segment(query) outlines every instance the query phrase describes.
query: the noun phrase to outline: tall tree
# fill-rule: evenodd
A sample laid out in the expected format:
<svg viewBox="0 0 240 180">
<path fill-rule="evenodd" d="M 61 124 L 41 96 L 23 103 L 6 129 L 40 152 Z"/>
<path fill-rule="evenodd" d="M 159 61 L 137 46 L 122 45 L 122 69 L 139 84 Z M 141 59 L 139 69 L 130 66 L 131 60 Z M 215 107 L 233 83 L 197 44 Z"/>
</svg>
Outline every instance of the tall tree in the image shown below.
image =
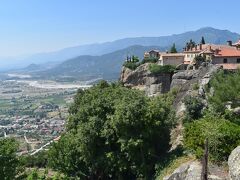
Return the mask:
<svg viewBox="0 0 240 180">
<path fill-rule="evenodd" d="M 177 49 L 176 48 L 175 43 L 174 43 L 171 48 L 170 51 L 170 53 L 177 53 Z"/>
<path fill-rule="evenodd" d="M 16 154 L 18 147 L 18 146 L 17 142 L 13 139 L 0 139 L 0 177 L 4 179 L 2 180 L 10 180 L 15 179 L 18 174 L 20 171 L 20 164 Z"/>
<path fill-rule="evenodd" d="M 200 44 L 201 42 L 201 44 L 205 44 L 205 40 L 203 36 L 202 37 Z"/>
<path fill-rule="evenodd" d="M 50 166 L 69 176 L 76 177 L 83 179 L 135 179 L 138 177 L 149 179 L 154 173 L 154 167 L 159 158 L 165 156 L 167 151 L 169 150 L 170 130 L 172 126 L 173 120 L 171 104 L 171 98 L 164 96 L 153 98 L 149 98 L 139 91 L 126 88 L 116 84 L 107 86 L 97 85 L 92 88 L 85 91 L 79 91 L 75 99 L 74 105 L 69 109 L 70 115 L 66 134 L 62 136 L 58 143 L 54 144 L 49 152 Z"/>
</svg>

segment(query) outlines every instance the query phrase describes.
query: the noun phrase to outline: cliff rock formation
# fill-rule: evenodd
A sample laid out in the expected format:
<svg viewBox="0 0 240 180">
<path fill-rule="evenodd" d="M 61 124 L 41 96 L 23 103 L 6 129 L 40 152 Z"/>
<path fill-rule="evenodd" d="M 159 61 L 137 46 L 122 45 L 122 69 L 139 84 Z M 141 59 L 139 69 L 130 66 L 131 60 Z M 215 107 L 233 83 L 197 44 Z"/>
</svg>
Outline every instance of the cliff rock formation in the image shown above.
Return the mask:
<svg viewBox="0 0 240 180">
<path fill-rule="evenodd" d="M 149 70 L 149 63 L 144 63 L 146 64 L 141 65 L 135 70 L 130 70 L 129 68 L 123 67 L 121 73 L 120 80 L 125 86 L 134 88 L 145 91 L 146 95 L 150 96 L 154 96 L 159 94 L 168 92 L 170 90 L 171 80 L 172 75 L 169 73 L 162 73 L 158 75 L 153 75 Z"/>
</svg>

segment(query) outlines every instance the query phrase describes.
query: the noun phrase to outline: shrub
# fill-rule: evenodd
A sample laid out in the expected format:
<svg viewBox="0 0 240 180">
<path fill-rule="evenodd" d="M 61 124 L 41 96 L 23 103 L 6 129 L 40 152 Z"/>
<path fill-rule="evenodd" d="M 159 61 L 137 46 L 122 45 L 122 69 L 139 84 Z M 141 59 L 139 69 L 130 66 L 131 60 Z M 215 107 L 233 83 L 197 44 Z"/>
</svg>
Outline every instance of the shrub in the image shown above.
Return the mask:
<svg viewBox="0 0 240 180">
<path fill-rule="evenodd" d="M 199 84 L 198 83 L 194 83 L 193 86 L 193 90 L 198 90 L 199 88 Z"/>
<path fill-rule="evenodd" d="M 228 157 L 233 149 L 237 147 L 240 143 L 240 126 L 239 126 L 224 119 L 220 119 L 217 117 L 208 116 L 200 120 L 195 121 L 191 123 L 187 124 L 184 130 L 184 146 L 195 154 L 197 158 L 201 158 L 203 154 L 204 148 L 204 142 L 207 137 L 209 141 L 209 152 L 211 160 L 220 162 L 227 160 Z"/>
<path fill-rule="evenodd" d="M 202 115 L 202 111 L 204 107 L 204 105 L 200 98 L 197 97 L 187 96 L 184 99 L 184 103 L 186 107 L 186 120 L 190 121 L 194 119 L 199 119 Z"/>
<path fill-rule="evenodd" d="M 211 111 L 217 114 L 219 114 L 226 119 L 239 125 L 240 125 L 240 119 L 238 114 L 233 112 L 234 107 L 235 108 L 240 107 L 240 70 L 234 73 L 232 72 L 227 72 L 221 71 L 215 74 L 213 78 L 211 79 L 209 85 L 205 87 L 208 93 L 209 107 Z M 227 105 L 231 106 L 227 108 Z"/>
<path fill-rule="evenodd" d="M 141 63 L 141 64 L 148 63 L 156 63 L 158 60 L 158 58 L 150 57 L 148 58 L 144 58 Z"/>
<path fill-rule="evenodd" d="M 173 73 L 176 69 L 176 67 L 171 65 L 166 65 L 162 66 L 162 65 L 153 64 L 149 66 L 149 69 L 152 74 L 168 73 Z"/>
<path fill-rule="evenodd" d="M 208 87 L 209 97 L 209 101 L 214 110 L 219 113 L 224 114 L 225 110 L 226 110 L 226 106 L 225 106 L 227 102 L 231 102 L 232 104 L 232 108 L 239 107 L 240 105 L 240 69 L 238 72 L 234 73 L 226 73 L 222 71 L 221 71 L 214 76 L 215 77 L 211 79 L 210 83 L 210 87 Z M 210 92 L 210 88 L 214 89 L 213 90 L 213 96 Z"/>
<path fill-rule="evenodd" d="M 132 70 L 135 70 L 139 65 L 139 63 L 127 61 L 122 65 Z"/>
<path fill-rule="evenodd" d="M 24 166 L 28 167 L 32 167 L 43 168 L 47 166 L 47 153 L 46 151 L 42 151 L 32 156 L 31 155 L 23 156 L 22 155 L 21 160 L 24 165 Z"/>
</svg>

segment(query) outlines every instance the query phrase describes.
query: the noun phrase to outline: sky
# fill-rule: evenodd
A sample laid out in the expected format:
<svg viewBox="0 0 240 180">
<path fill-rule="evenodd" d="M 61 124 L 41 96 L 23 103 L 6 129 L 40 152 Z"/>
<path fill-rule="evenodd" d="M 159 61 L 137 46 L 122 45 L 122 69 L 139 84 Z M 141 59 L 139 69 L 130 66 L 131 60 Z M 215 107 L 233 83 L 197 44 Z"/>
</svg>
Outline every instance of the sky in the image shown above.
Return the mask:
<svg viewBox="0 0 240 180">
<path fill-rule="evenodd" d="M 53 51 L 68 47 L 85 44 L 105 42 L 127 37 L 158 36 L 176 34 L 192 30 L 196 30 L 202 27 L 212 27 L 220 29 L 227 29 L 234 32 L 240 33 L 239 12 L 240 0 L 203 0 L 199 1 L 189 0 L 0 0 L 0 57 L 24 56 L 36 53 Z"/>
</svg>

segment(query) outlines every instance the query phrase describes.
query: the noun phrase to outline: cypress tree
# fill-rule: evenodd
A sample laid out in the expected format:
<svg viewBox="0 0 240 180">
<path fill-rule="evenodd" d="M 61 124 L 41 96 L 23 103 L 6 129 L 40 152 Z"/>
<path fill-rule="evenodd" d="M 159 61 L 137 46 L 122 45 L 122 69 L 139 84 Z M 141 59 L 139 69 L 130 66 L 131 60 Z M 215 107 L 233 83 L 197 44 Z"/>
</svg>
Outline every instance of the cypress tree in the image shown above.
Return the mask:
<svg viewBox="0 0 240 180">
<path fill-rule="evenodd" d="M 205 44 L 205 40 L 203 36 L 202 35 L 201 44 Z"/>
<path fill-rule="evenodd" d="M 170 50 L 170 53 L 177 53 L 177 49 L 176 48 L 175 43 L 174 43 Z"/>
</svg>

